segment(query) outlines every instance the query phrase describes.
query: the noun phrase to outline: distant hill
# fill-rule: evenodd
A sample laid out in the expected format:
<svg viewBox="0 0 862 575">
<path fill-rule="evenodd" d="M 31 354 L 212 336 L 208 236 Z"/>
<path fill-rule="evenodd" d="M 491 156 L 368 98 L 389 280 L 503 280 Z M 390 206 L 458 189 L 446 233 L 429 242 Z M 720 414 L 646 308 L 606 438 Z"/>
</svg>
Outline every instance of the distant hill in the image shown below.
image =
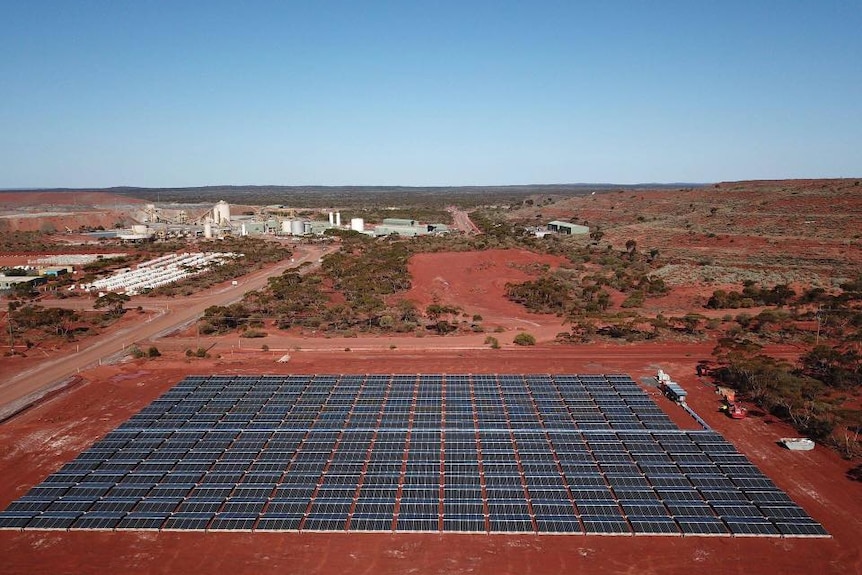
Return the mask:
<svg viewBox="0 0 862 575">
<path fill-rule="evenodd" d="M 77 189 L 61 188 L 38 190 L 6 190 L 10 192 L 48 192 L 65 193 L 100 192 L 125 196 L 152 202 L 207 203 L 223 199 L 232 203 L 251 205 L 287 205 L 311 207 L 332 206 L 355 200 L 360 194 L 365 203 L 391 205 L 417 204 L 474 206 L 482 204 L 518 202 L 531 195 L 578 196 L 594 193 L 624 190 L 666 190 L 699 187 L 703 184 L 643 184 L 629 185 L 594 183 L 573 184 L 551 184 L 496 186 L 458 186 L 424 187 L 396 186 L 286 186 L 270 185 L 248 186 L 219 186 L 155 188 L 123 187 Z"/>
</svg>

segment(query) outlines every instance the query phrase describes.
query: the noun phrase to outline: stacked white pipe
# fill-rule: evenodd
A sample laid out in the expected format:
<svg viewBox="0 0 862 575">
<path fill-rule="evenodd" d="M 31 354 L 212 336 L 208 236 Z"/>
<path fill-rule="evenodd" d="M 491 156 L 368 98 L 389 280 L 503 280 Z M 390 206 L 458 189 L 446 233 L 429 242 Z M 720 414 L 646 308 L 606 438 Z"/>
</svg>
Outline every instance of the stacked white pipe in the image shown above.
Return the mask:
<svg viewBox="0 0 862 575">
<path fill-rule="evenodd" d="M 88 284 L 83 284 L 82 288 L 88 291 L 96 290 L 104 292 L 123 292 L 127 295 L 136 295 L 145 289 L 152 289 L 173 283 L 182 279 L 204 273 L 209 267 L 222 265 L 231 259 L 244 255 L 230 252 L 193 252 L 195 253 L 169 254 L 139 264 L 136 269 L 122 270 L 107 278 L 100 279 Z"/>
</svg>

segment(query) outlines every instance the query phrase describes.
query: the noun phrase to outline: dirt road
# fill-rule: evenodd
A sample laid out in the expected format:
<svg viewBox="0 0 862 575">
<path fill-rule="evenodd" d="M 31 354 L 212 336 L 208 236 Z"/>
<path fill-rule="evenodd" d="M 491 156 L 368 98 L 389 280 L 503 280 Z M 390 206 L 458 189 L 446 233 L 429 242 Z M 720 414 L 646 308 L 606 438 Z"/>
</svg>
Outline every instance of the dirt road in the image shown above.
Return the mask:
<svg viewBox="0 0 862 575">
<path fill-rule="evenodd" d="M 269 277 L 281 274 L 287 269 L 297 267 L 307 262 L 316 263 L 321 256 L 336 248 L 320 246 L 303 246 L 297 249 L 292 259 L 279 262 L 238 280 L 238 285 L 221 285 L 192 298 L 161 302 L 165 305 L 156 315 L 143 322 L 87 340 L 84 345 L 72 353 L 45 361 L 36 366 L 11 376 L 0 384 L 0 420 L 36 399 L 60 383 L 72 377 L 83 369 L 123 352 L 130 344 L 154 339 L 169 333 L 201 316 L 206 308 L 216 305 L 227 305 L 240 299 L 244 293 L 261 288 L 265 285 Z M 156 301 L 149 304 L 158 305 Z"/>
<path fill-rule="evenodd" d="M 453 206 L 446 209 L 452 214 L 453 220 L 453 226 L 458 230 L 468 234 L 480 234 L 481 230 L 472 222 L 467 212 L 456 207 Z"/>
</svg>

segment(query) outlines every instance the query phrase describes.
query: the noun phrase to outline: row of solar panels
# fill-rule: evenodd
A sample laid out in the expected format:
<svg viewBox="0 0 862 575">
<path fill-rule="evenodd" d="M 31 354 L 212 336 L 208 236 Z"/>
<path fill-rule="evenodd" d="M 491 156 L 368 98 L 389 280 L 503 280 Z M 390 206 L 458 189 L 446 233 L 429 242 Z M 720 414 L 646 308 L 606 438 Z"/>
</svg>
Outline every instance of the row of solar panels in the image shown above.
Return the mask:
<svg viewBox="0 0 862 575">
<path fill-rule="evenodd" d="M 94 444 L 92 450 L 115 451 L 126 449 L 263 449 L 296 449 L 333 452 L 339 449 L 365 450 L 386 448 L 400 450 L 409 445 L 411 449 L 440 451 L 479 448 L 489 452 L 499 449 L 525 452 L 534 451 L 563 453 L 606 452 L 677 454 L 737 455 L 740 462 L 748 462 L 732 445 L 713 432 L 691 432 L 644 430 L 609 431 L 597 430 L 566 431 L 554 430 L 510 430 L 503 428 L 484 428 L 476 431 L 448 430 L 369 429 L 361 430 L 334 428 L 313 429 L 225 430 L 199 430 L 120 428 Z"/>
<path fill-rule="evenodd" d="M 306 514 L 283 512 L 257 514 L 242 512 L 179 512 L 175 513 L 153 512 L 108 512 L 80 513 L 71 511 L 45 513 L 35 516 L 10 512 L 0 513 L 0 529 L 31 529 L 172 530 L 295 531 L 412 532 L 509 533 L 629 535 L 717 536 L 804 537 L 827 537 L 826 532 L 816 523 L 760 521 L 745 517 L 722 518 L 698 516 L 680 516 L 672 518 L 647 515 L 633 515 L 625 518 L 615 515 L 585 515 L 574 517 L 563 515 L 505 515 L 461 514 L 434 516 L 424 514 L 396 516 L 376 513 L 355 513 L 349 516 L 336 513 Z"/>
</svg>

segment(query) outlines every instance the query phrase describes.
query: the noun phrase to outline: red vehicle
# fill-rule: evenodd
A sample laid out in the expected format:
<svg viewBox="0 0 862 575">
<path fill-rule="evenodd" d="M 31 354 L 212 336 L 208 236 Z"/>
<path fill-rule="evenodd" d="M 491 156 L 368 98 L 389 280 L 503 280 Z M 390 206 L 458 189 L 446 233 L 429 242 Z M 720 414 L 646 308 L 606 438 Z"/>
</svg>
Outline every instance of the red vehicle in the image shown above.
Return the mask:
<svg viewBox="0 0 862 575">
<path fill-rule="evenodd" d="M 747 417 L 747 409 L 741 405 L 735 402 L 728 401 L 724 408 L 727 415 L 733 419 L 743 419 Z"/>
</svg>

